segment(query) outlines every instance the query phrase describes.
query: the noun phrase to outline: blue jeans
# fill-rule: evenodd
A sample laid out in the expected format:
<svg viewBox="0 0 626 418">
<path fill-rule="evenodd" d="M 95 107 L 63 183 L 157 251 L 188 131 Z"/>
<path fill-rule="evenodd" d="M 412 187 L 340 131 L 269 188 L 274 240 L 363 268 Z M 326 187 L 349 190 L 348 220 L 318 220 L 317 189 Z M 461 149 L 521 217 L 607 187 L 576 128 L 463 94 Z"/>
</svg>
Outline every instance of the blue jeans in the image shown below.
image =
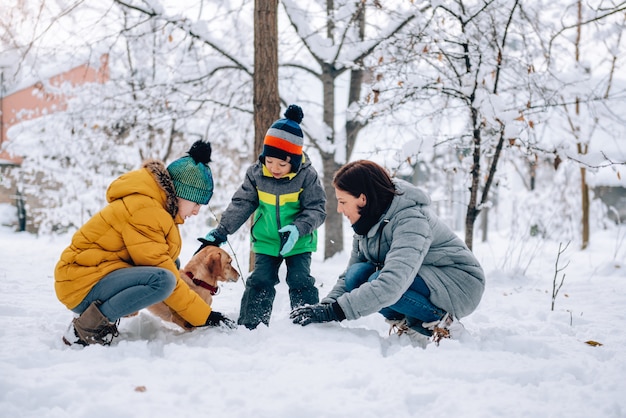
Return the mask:
<svg viewBox="0 0 626 418">
<path fill-rule="evenodd" d="M 103 277 L 91 290 L 80 304 L 71 310 L 80 315 L 95 301 L 100 301 L 99 309 L 103 315 L 113 322 L 122 317 L 138 311 L 155 303 L 163 301 L 173 292 L 176 284 L 176 276 L 168 270 L 162 268 L 138 266 L 120 269 L 112 272 Z"/>
<path fill-rule="evenodd" d="M 388 307 L 383 308 L 379 311 L 385 318 L 393 320 L 399 320 L 406 317 L 409 324 L 425 322 L 429 322 L 441 319 L 446 312 L 433 304 L 430 300 L 430 291 L 421 277 L 418 274 L 409 288 L 396 303 Z M 359 287 L 363 284 L 377 279 L 380 273 L 372 263 L 364 262 L 351 265 L 345 274 L 345 282 L 346 290 L 349 292 Z"/>
</svg>

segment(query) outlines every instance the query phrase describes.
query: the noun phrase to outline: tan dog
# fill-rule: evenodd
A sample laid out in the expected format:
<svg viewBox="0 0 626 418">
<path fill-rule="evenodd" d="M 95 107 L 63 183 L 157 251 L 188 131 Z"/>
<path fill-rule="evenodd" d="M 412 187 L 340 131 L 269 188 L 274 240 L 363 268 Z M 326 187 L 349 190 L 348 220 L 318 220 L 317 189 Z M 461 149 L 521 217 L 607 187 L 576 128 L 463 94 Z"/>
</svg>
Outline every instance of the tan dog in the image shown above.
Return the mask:
<svg viewBox="0 0 626 418">
<path fill-rule="evenodd" d="M 187 283 L 192 290 L 199 294 L 202 299 L 208 304 L 212 305 L 212 296 L 219 292 L 218 281 L 227 281 L 234 282 L 238 280 L 239 274 L 232 266 L 232 258 L 226 251 L 216 246 L 206 246 L 196 253 L 184 267 L 180 271 L 181 279 Z M 194 329 L 186 321 L 164 303 L 160 302 L 147 308 L 151 313 L 166 321 L 172 322 L 187 330 Z"/>
</svg>

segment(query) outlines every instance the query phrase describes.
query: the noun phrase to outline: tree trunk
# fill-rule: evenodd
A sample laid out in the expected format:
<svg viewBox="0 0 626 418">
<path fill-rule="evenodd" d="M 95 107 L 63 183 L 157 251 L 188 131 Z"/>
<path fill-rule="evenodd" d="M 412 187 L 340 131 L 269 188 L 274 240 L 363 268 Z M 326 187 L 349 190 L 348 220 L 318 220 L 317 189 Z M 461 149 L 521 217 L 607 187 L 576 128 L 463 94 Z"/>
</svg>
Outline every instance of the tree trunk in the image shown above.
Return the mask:
<svg viewBox="0 0 626 418">
<path fill-rule="evenodd" d="M 580 167 L 581 179 L 581 200 L 582 216 L 581 220 L 582 224 L 582 236 L 581 249 L 586 249 L 589 243 L 590 235 L 589 215 L 590 209 L 589 189 L 588 185 L 586 181 L 586 167 Z M 583 150 L 580 142 L 578 145 L 579 149 L 579 153 L 583 154 Z M 584 154 L 587 154 L 586 149 Z"/>
<path fill-rule="evenodd" d="M 352 104 L 356 103 L 360 100 L 364 76 L 364 72 L 361 65 L 361 62 L 357 62 L 358 66 L 353 68 L 350 75 L 350 85 L 348 95 L 347 109 L 350 109 Z M 347 162 L 351 160 L 351 156 L 359 133 L 363 126 L 361 122 L 350 119 L 347 119 L 345 127 L 346 133 L 346 160 Z M 358 14 L 359 39 L 364 41 L 365 35 L 365 11 L 363 7 Z"/>
<path fill-rule="evenodd" d="M 341 164 L 337 163 L 333 154 L 322 154 L 324 171 L 323 184 L 327 197 L 325 229 L 325 244 L 324 259 L 330 258 L 344 249 L 343 243 L 344 239 L 342 217 L 337 211 L 337 204 L 332 180 L 335 172 L 340 168 Z M 325 66 L 322 78 L 324 89 L 324 122 L 331 128 L 333 137 L 328 139 L 334 143 L 334 117 L 335 109 L 334 102 L 335 96 L 334 81 L 337 76 L 335 69 L 331 66 Z M 347 109 L 351 104 L 359 101 L 364 78 L 363 71 L 360 66 L 351 70 Z M 352 152 L 359 133 L 363 126 L 360 122 L 348 119 L 345 124 L 346 144 L 345 154 L 346 162 L 350 161 Z M 357 17 L 360 40 L 365 38 L 365 12 L 363 7 Z M 332 19 L 329 19 L 327 36 L 332 37 Z M 332 10 L 333 2 L 329 0 L 327 4 L 329 8 L 328 13 Z"/>
<path fill-rule="evenodd" d="M 470 174 L 471 176 L 470 197 L 467 209 L 465 224 L 465 242 L 469 249 L 472 250 L 473 242 L 474 224 L 479 213 L 477 202 L 478 193 L 480 182 L 480 165 L 481 143 L 481 135 L 478 118 L 478 110 L 472 107 L 471 112 L 473 131 L 473 163 Z"/>
<path fill-rule="evenodd" d="M 489 215 L 490 209 L 491 208 L 487 207 L 480 212 L 482 212 L 481 221 L 482 238 L 481 240 L 483 243 L 488 241 L 488 237 Z"/>
<path fill-rule="evenodd" d="M 326 210 L 327 216 L 324 226 L 325 230 L 324 259 L 328 259 L 337 253 L 343 250 L 343 232 L 341 215 L 337 211 L 337 204 L 334 189 L 332 185 L 332 181 L 334 174 L 340 166 L 336 161 L 333 153 L 320 152 L 323 160 L 323 186 L 327 197 Z M 334 88 L 335 72 L 334 68 L 330 65 L 323 65 L 321 78 L 323 86 L 323 120 L 325 125 L 330 129 L 327 138 L 329 142 L 334 143 L 335 131 L 335 92 Z"/>
<path fill-rule="evenodd" d="M 280 103 L 278 87 L 278 59 L 277 44 L 278 40 L 277 21 L 277 14 L 278 0 L 255 0 L 254 69 L 254 96 L 253 101 L 255 134 L 254 151 L 251 159 L 255 161 L 262 150 L 264 135 L 273 122 L 280 117 Z"/>
<path fill-rule="evenodd" d="M 332 154 L 323 154 L 323 171 L 324 169 L 323 185 L 327 199 L 326 209 L 327 217 L 324 225 L 325 229 L 325 239 L 324 260 L 330 258 L 339 252 L 343 251 L 343 242 L 344 240 L 342 216 L 337 211 L 337 202 L 334 188 L 332 184 L 332 177 L 329 173 L 335 173 L 341 165 L 335 162 Z"/>
<path fill-rule="evenodd" d="M 277 45 L 278 41 L 277 14 L 278 0 L 255 0 L 254 21 L 254 72 L 253 77 L 254 91 L 253 100 L 255 137 L 251 162 L 255 162 L 262 150 L 265 132 L 280 115 L 280 103 L 278 87 L 278 58 Z M 251 250 L 249 269 L 252 270 L 254 265 L 254 255 Z"/>
<path fill-rule="evenodd" d="M 582 217 L 581 221 L 582 225 L 582 238 L 581 249 L 586 249 L 589 242 L 590 225 L 589 227 L 589 188 L 586 179 L 586 168 L 581 166 L 580 170 L 581 174 L 581 201 Z M 577 34 L 575 44 L 575 58 L 577 63 L 580 62 L 580 44 L 582 25 L 582 0 L 577 1 L 577 15 L 578 19 L 577 30 Z M 587 154 L 588 150 L 588 146 L 581 143 L 579 138 L 577 145 L 578 154 L 582 155 Z M 580 100 L 577 96 L 575 106 L 575 112 L 577 117 L 580 117 Z M 580 129 L 579 128 L 574 131 L 575 136 L 579 136 Z"/>
</svg>

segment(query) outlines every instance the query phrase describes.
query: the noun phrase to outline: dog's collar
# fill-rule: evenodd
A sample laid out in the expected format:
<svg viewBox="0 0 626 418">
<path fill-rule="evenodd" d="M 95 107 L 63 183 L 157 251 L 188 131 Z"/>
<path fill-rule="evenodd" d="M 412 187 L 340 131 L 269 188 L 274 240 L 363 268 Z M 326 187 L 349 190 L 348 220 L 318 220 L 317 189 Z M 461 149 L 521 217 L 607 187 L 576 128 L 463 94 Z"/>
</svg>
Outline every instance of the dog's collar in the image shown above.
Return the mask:
<svg viewBox="0 0 626 418">
<path fill-rule="evenodd" d="M 219 287 L 210 285 L 210 284 L 199 279 L 195 278 L 191 272 L 186 272 L 186 274 L 193 282 L 196 285 L 206 289 L 212 294 L 210 295 L 215 295 L 220 292 L 219 291 Z"/>
</svg>

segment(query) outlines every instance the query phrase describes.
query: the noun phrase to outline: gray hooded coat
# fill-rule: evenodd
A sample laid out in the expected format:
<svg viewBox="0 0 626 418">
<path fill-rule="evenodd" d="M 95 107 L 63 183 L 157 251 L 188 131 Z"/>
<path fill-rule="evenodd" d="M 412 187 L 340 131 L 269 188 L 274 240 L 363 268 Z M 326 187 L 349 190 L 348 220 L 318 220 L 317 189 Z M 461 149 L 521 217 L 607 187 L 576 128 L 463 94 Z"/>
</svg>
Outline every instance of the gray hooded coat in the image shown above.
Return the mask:
<svg viewBox="0 0 626 418">
<path fill-rule="evenodd" d="M 484 272 L 473 254 L 459 237 L 435 215 L 429 206 L 431 200 L 423 191 L 403 180 L 394 179 L 395 187 L 401 194 L 394 197 L 389 209 L 365 235 L 355 235 L 348 267 L 356 263 L 367 262 L 383 265 L 378 278 L 359 287 L 348 293 L 345 288 L 345 272 L 341 274 L 334 287 L 321 303 L 337 302 L 349 320 L 374 313 L 397 302 L 410 286 L 419 273 L 431 292 L 430 299 L 432 303 L 458 318 L 466 316 L 474 311 L 481 299 L 485 284 Z"/>
</svg>

